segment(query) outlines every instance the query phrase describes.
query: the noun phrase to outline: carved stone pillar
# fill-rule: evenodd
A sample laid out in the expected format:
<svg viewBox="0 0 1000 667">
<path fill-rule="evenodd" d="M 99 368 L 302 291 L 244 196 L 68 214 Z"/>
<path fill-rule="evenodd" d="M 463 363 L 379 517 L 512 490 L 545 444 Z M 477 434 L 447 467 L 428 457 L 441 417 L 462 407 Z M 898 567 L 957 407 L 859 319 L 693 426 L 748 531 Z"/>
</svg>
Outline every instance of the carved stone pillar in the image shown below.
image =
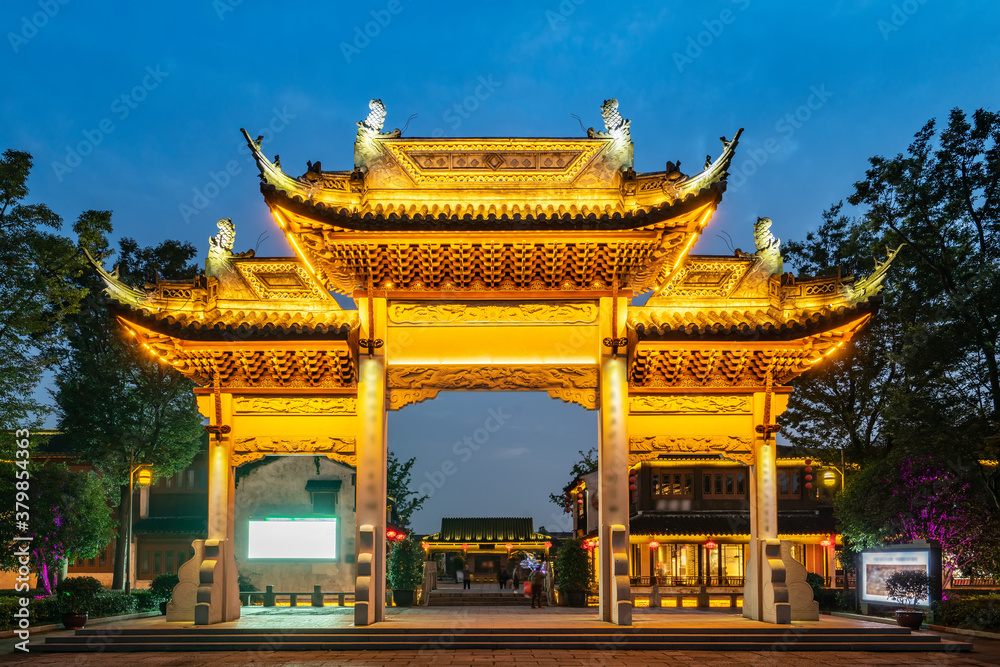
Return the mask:
<svg viewBox="0 0 1000 667">
<path fill-rule="evenodd" d="M 387 483 L 386 414 L 386 365 L 381 346 L 371 357 L 363 347 L 359 356 L 357 468 L 356 553 L 355 626 L 366 626 L 385 619 L 385 536 Z M 375 313 L 376 333 L 380 330 L 384 341 L 385 299 L 377 299 L 371 312 L 365 299 L 359 299 L 359 311 L 366 316 L 369 312 Z M 374 338 L 366 322 L 361 334 L 363 338 Z"/>
<path fill-rule="evenodd" d="M 785 582 L 785 568 L 781 558 L 777 521 L 777 475 L 775 439 L 773 435 L 766 440 L 762 434 L 752 430 L 754 458 L 750 473 L 750 523 L 751 533 L 745 579 L 743 615 L 754 620 L 783 624 L 791 622 L 791 610 L 788 600 L 788 592 Z M 775 394 L 769 397 L 762 393 L 755 393 L 753 399 L 754 425 L 762 423 L 767 412 L 774 418 L 783 412 L 787 404 L 787 395 Z M 772 401 L 770 407 L 765 411 L 765 403 L 768 399 Z"/>
<path fill-rule="evenodd" d="M 624 356 L 604 358 L 601 366 L 599 391 L 600 395 L 599 488 L 599 616 L 601 620 L 620 625 L 631 625 L 632 608 L 628 565 L 629 527 L 627 403 L 628 396 L 626 360 Z"/>
<path fill-rule="evenodd" d="M 178 588 L 193 583 L 197 586 L 193 614 L 195 624 L 203 625 L 235 620 L 240 617 L 240 609 L 237 567 L 234 554 L 234 541 L 235 474 L 231 464 L 232 438 L 229 434 L 213 435 L 209 438 L 208 463 L 208 538 L 195 551 L 200 561 L 196 570 L 193 566 L 187 569 L 188 577 L 197 576 L 197 582 L 186 581 L 183 572 Z M 232 397 L 228 394 L 220 394 L 222 424 L 232 424 Z M 209 407 L 211 411 L 201 410 L 215 422 L 215 396 L 211 396 L 199 402 L 201 408 Z M 185 610 L 178 608 L 177 614 L 186 614 Z"/>
</svg>

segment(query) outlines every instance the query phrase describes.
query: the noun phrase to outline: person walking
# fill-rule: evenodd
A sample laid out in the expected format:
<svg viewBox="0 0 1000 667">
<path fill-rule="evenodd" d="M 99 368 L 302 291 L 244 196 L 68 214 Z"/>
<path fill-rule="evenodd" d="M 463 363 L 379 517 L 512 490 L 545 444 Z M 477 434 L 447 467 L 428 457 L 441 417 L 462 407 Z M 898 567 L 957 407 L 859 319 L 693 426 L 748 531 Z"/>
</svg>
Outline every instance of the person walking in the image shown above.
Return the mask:
<svg viewBox="0 0 1000 667">
<path fill-rule="evenodd" d="M 544 586 L 545 577 L 541 566 L 533 572 L 531 577 L 532 589 L 531 607 L 532 609 L 536 608 L 536 601 L 537 603 L 537 608 L 542 609 L 542 594 Z"/>
<path fill-rule="evenodd" d="M 462 572 L 463 574 L 463 589 L 471 589 L 471 573 L 468 564 L 464 565 Z"/>
</svg>

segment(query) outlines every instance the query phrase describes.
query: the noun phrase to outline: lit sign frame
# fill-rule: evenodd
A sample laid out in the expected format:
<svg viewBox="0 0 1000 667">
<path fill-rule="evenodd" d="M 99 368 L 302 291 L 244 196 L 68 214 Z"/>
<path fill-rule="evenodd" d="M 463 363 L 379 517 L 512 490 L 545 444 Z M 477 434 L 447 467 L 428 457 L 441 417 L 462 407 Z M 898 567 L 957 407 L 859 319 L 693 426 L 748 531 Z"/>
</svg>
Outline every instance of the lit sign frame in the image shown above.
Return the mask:
<svg viewBox="0 0 1000 667">
<path fill-rule="evenodd" d="M 933 603 L 941 600 L 941 551 L 937 544 L 925 542 L 915 542 L 910 544 L 896 545 L 880 549 L 867 549 L 862 551 L 858 559 L 857 584 L 862 603 L 892 606 L 900 606 L 899 602 L 889 599 L 887 595 L 877 592 L 885 578 L 895 571 L 903 569 L 921 569 L 928 574 L 930 581 L 926 602 L 915 606 L 925 610 L 930 609 Z"/>
<path fill-rule="evenodd" d="M 253 561 L 280 561 L 337 562 L 341 559 L 340 552 L 339 517 L 266 517 L 264 518 L 249 518 L 248 527 L 247 558 Z M 272 535 L 264 538 L 263 544 L 286 549 L 285 553 L 264 551 L 264 555 L 254 555 L 255 537 L 255 526 L 266 526 L 278 528 L 283 524 L 289 528 L 305 527 L 305 524 L 313 524 L 317 528 L 316 524 L 324 524 L 332 527 L 332 541 L 328 544 L 333 554 L 318 556 L 301 555 L 302 551 L 300 547 L 301 542 L 289 543 L 289 540 L 301 540 L 292 534 L 284 538 L 279 535 Z M 287 549 L 299 549 L 298 553 L 292 556 L 288 554 Z"/>
</svg>

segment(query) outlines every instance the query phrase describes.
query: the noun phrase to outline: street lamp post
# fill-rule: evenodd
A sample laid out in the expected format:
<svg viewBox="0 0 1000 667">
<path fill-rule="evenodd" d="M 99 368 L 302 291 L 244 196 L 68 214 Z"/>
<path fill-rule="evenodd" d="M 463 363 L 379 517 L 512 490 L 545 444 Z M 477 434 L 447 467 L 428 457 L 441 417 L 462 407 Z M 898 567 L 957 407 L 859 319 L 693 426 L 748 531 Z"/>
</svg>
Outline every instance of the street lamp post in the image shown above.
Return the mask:
<svg viewBox="0 0 1000 667">
<path fill-rule="evenodd" d="M 125 583 L 125 595 L 131 595 L 131 564 L 133 509 L 132 510 L 134 487 L 137 481 L 140 487 L 147 487 L 152 482 L 152 470 L 148 464 L 134 464 L 134 451 L 130 451 L 128 509 L 128 516 L 126 540 L 125 565 L 126 570 Z"/>
</svg>

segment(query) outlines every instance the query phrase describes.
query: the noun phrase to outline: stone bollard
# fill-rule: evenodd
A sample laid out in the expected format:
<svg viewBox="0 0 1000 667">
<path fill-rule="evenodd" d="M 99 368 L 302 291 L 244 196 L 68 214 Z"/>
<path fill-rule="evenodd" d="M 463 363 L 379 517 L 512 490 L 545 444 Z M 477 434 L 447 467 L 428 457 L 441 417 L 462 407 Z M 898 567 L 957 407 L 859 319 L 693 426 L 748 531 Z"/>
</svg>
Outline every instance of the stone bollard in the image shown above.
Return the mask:
<svg viewBox="0 0 1000 667">
<path fill-rule="evenodd" d="M 276 596 L 273 591 L 273 585 L 267 585 L 265 593 L 263 597 L 263 606 L 268 607 L 272 607 L 276 606 Z"/>
<path fill-rule="evenodd" d="M 324 606 L 324 597 L 321 585 L 314 585 L 314 590 L 311 597 L 311 605 L 314 607 L 320 607 Z"/>
<path fill-rule="evenodd" d="M 661 597 L 659 587 L 657 583 L 652 586 L 650 597 L 650 607 L 654 607 L 657 608 L 661 607 Z"/>
<path fill-rule="evenodd" d="M 706 586 L 703 585 L 699 587 L 699 592 L 697 598 L 697 607 L 702 608 L 706 608 L 710 607 L 710 597 L 707 591 Z"/>
</svg>

